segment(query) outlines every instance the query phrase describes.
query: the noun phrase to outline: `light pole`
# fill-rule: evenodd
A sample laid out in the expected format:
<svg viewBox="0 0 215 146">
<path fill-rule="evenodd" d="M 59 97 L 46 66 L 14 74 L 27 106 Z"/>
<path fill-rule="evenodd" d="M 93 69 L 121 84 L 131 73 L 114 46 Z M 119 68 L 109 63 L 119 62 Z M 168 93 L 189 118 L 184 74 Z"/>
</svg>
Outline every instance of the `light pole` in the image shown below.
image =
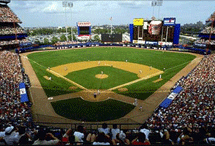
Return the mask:
<svg viewBox="0 0 215 146">
<path fill-rule="evenodd" d="M 67 1 L 63 1 L 62 4 L 64 8 L 65 6 L 65 13 L 66 25 L 65 24 L 66 30 L 66 38 L 68 42 L 67 29 L 67 23 L 66 12 L 66 8 L 68 4 Z"/>
<path fill-rule="evenodd" d="M 68 2 L 68 7 L 71 8 L 73 7 L 73 3 L 72 2 Z M 73 43 L 73 37 L 72 24 L 71 25 L 71 39 Z M 72 8 L 71 10 L 71 21 L 72 19 Z"/>
<path fill-rule="evenodd" d="M 65 11 L 66 25 L 66 38 L 68 42 L 67 26 L 67 21 L 66 12 L 66 8 L 69 7 L 69 8 L 73 7 L 73 3 L 71 2 L 63 1 L 62 4 L 64 8 L 65 6 Z M 71 27 L 71 29 L 72 29 L 72 28 Z M 72 35 L 72 32 L 71 33 Z"/>
</svg>

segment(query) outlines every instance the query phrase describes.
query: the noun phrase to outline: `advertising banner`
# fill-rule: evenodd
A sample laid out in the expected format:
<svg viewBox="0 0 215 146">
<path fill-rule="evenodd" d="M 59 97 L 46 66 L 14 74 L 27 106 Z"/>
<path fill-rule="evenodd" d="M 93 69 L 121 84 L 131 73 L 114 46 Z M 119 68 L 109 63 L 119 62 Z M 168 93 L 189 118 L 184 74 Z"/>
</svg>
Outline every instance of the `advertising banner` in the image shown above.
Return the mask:
<svg viewBox="0 0 215 146">
<path fill-rule="evenodd" d="M 162 24 L 162 22 L 160 21 L 151 21 L 149 26 L 148 33 L 152 35 L 159 35 L 161 30 Z"/>
<path fill-rule="evenodd" d="M 28 96 L 26 91 L 25 84 L 24 83 L 20 83 L 19 85 L 20 93 L 21 98 L 20 99 L 21 103 L 26 102 L 28 102 L 29 101 Z"/>
<path fill-rule="evenodd" d="M 174 26 L 176 22 L 176 18 L 164 18 L 163 23 L 164 21 L 164 26 Z"/>
<path fill-rule="evenodd" d="M 144 22 L 143 29 L 146 30 L 147 30 L 148 24 L 148 22 Z"/>
<path fill-rule="evenodd" d="M 137 19 L 133 19 L 133 22 L 134 26 L 143 26 L 144 19 L 142 18 L 135 18 Z"/>
<path fill-rule="evenodd" d="M 154 41 L 145 41 L 146 46 L 147 44 L 154 45 L 158 45 L 158 42 Z"/>
<path fill-rule="evenodd" d="M 79 22 L 78 21 L 77 26 L 82 27 L 91 26 L 91 23 L 89 22 Z"/>
</svg>

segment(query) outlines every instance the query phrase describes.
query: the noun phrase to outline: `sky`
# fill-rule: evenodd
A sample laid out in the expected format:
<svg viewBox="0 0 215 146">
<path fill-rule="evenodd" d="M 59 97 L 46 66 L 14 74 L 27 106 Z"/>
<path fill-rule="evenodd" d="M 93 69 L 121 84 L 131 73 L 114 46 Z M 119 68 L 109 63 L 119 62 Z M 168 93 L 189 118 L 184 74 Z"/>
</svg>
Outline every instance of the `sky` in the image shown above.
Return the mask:
<svg viewBox="0 0 215 146">
<path fill-rule="evenodd" d="M 140 18 L 149 19 L 153 16 L 162 19 L 168 17 L 176 17 L 176 23 L 184 24 L 187 23 L 195 23 L 199 21 L 205 22 L 205 21 L 215 10 L 215 0 L 195 0 L 189 1 L 181 0 L 176 1 L 170 0 L 166 1 L 164 0 L 162 6 L 158 7 L 159 6 L 153 7 L 151 5 L 151 1 L 147 0 L 136 1 L 134 0 L 120 0 L 104 1 L 98 0 L 94 1 L 80 0 L 69 1 L 73 3 L 73 8 L 66 8 L 62 6 L 62 1 L 51 1 L 53 0 L 46 1 L 34 0 L 36 1 L 24 0 L 26 1 L 18 0 L 13 0 L 7 5 L 12 9 L 14 13 L 18 15 L 22 22 L 21 26 L 26 27 L 45 27 L 52 26 L 56 27 L 61 26 L 75 26 L 77 22 L 82 22 L 89 21 L 93 25 L 102 25 L 106 24 L 110 25 L 112 23 L 113 25 L 130 24 L 132 23 L 134 18 Z M 112 22 L 110 19 L 112 16 Z"/>
</svg>

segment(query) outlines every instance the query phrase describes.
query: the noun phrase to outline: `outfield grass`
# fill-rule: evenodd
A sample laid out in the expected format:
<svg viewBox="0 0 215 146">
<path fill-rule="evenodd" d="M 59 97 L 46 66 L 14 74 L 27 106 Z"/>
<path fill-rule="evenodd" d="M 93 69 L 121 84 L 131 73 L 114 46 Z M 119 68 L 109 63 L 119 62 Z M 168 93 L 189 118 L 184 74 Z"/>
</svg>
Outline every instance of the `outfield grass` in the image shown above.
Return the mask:
<svg viewBox="0 0 215 146">
<path fill-rule="evenodd" d="M 88 89 L 107 89 L 132 81 L 138 79 L 138 78 L 137 74 L 126 71 L 119 69 L 111 67 L 99 66 L 101 67 L 96 67 L 82 70 L 70 73 L 65 77 L 72 80 Z M 94 76 L 97 74 L 101 74 L 101 71 L 103 71 L 103 73 L 108 75 L 108 78 L 103 79 L 99 79 Z"/>
<path fill-rule="evenodd" d="M 80 98 L 75 98 L 73 99 L 63 100 L 55 102 L 52 102 L 52 105 L 56 113 L 64 117 L 71 119 L 83 121 L 89 121 L 93 122 L 98 121 L 103 121 L 112 120 L 120 118 L 124 116 L 132 110 L 133 110 L 134 106 L 130 104 L 128 104 L 118 101 L 110 99 L 105 101 L 99 102 L 91 102 L 85 101 Z M 62 110 L 62 109 L 66 109 L 67 110 Z"/>
<path fill-rule="evenodd" d="M 146 65 L 151 66 L 160 70 L 163 70 L 165 67 L 165 72 L 162 76 L 163 80 L 157 83 L 151 82 L 159 78 L 158 76 L 147 80 L 144 80 L 126 87 L 130 91 L 119 94 L 124 94 L 135 98 L 144 99 L 146 98 L 164 84 L 183 68 L 192 60 L 196 57 L 195 56 L 188 54 L 150 50 L 142 49 L 127 48 L 123 48 L 117 47 L 112 49 L 109 47 L 99 47 L 97 48 L 78 49 L 68 50 L 63 50 L 57 51 L 33 53 L 28 55 L 28 58 L 35 61 L 40 64 L 46 67 L 54 67 L 56 66 L 74 62 L 91 61 L 105 60 L 116 61 L 123 61 L 128 60 L 128 62 L 137 63 Z M 84 86 L 87 86 L 87 84 L 96 83 L 94 86 L 89 88 L 95 88 L 99 86 L 98 82 L 92 77 L 86 79 L 87 74 L 94 76 L 94 73 L 89 73 L 86 69 L 86 73 L 79 71 L 77 71 L 83 73 L 83 76 L 75 72 L 68 75 L 68 77 L 73 79 L 78 83 Z M 48 87 L 48 84 L 41 82 L 42 86 L 46 88 L 45 92 L 50 92 L 46 95 L 53 95 L 51 96 L 59 95 L 59 92 L 55 92 L 55 87 L 51 86 Z M 60 86 L 56 86 L 65 89 L 63 86 L 66 82 L 62 79 L 58 79 L 59 82 L 65 82 Z M 44 81 L 43 75 L 38 75 L 37 75 L 40 81 Z M 33 65 L 35 72 L 39 74 L 40 71 Z M 102 84 L 102 88 L 106 88 L 110 86 Z M 72 74 L 76 74 L 77 78 L 76 79 L 72 77 Z M 130 74 L 124 78 L 130 79 Z M 62 91 L 61 94 L 65 94 Z M 117 78 L 113 78 L 114 80 Z M 117 90 L 114 92 L 118 92 Z"/>
<path fill-rule="evenodd" d="M 191 61 L 196 57 L 192 55 L 169 52 L 158 51 L 142 49 L 124 48 L 117 47 L 112 49 L 109 47 L 100 47 L 96 48 L 92 48 L 73 50 L 64 50 L 29 54 L 28 57 L 36 73 L 45 92 L 48 97 L 79 91 L 82 89 L 78 89 L 73 91 L 67 88 L 74 85 L 62 79 L 57 77 L 46 71 L 46 68 L 75 62 L 107 60 L 114 61 L 123 61 L 128 60 L 128 62 L 137 63 L 154 67 L 160 70 L 165 70 L 164 74 L 162 74 L 162 81 L 155 83 L 152 82 L 160 77 L 158 76 L 132 84 L 125 87 L 129 90 L 125 92 L 119 92 L 116 89 L 115 92 L 143 100 L 147 98 L 168 81 Z M 118 101 L 110 100 L 99 102 L 88 102 L 76 97 L 75 99 L 72 99 L 54 102 L 52 104 L 56 113 L 69 119 L 91 121 L 100 121 L 117 119 L 129 113 L 135 106 Z M 137 75 L 132 73 L 117 69 L 108 67 L 98 67 L 84 70 L 70 73 L 66 77 L 71 79 L 87 88 L 96 89 L 98 88 L 105 89 L 115 86 L 116 81 L 124 83 L 137 79 Z M 110 75 L 107 79 L 102 80 L 95 78 L 95 74 L 101 73 L 101 69 L 104 73 Z M 51 81 L 46 80 L 43 76 L 53 77 Z M 34 63 L 33 61 L 37 62 L 38 64 Z"/>
<path fill-rule="evenodd" d="M 128 90 L 129 91 L 121 92 L 117 91 L 119 90 L 115 90 L 114 92 L 125 95 L 131 97 L 143 100 L 147 98 L 151 95 L 159 88 L 168 81 L 178 72 L 186 66 L 189 62 L 184 64 L 183 64 L 167 70 L 162 74 L 162 78 L 163 80 L 156 83 L 152 83 L 160 77 L 158 76 L 152 77 L 152 78 L 135 83 L 127 86 L 125 86 Z M 164 92 L 166 92 L 165 90 Z"/>
<path fill-rule="evenodd" d="M 96 48 L 79 49 L 52 51 L 47 51 L 30 54 L 27 57 L 46 67 L 54 67 L 56 66 L 74 62 L 91 61 L 105 60 L 116 61 L 123 61 L 127 60 L 130 62 L 142 64 L 154 67 L 160 70 L 163 70 L 163 67 L 167 69 L 178 65 L 191 60 L 195 58 L 195 56 L 187 54 L 176 53 L 172 52 L 166 52 L 150 50 L 142 49 L 127 48 L 121 47 L 123 48 L 117 47 L 112 49 L 109 47 L 103 47 L 105 48 L 100 47 Z"/>
<path fill-rule="evenodd" d="M 76 90 L 72 90 L 68 88 L 74 85 L 66 81 L 61 78 L 59 78 L 50 73 L 45 70 L 47 69 L 37 64 L 31 60 L 29 60 L 39 80 L 47 96 L 48 97 L 60 95 L 70 93 L 76 92 L 81 90 L 82 89 L 78 88 Z M 46 76 L 53 78 L 51 79 L 53 80 L 47 80 L 43 77 Z"/>
</svg>

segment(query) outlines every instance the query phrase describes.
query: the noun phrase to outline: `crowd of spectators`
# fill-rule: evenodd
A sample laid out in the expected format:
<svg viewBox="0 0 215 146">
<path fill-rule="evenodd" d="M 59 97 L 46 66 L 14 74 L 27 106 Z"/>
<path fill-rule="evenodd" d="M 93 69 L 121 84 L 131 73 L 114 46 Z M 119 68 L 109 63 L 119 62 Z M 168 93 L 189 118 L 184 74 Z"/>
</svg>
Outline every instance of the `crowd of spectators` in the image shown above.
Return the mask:
<svg viewBox="0 0 215 146">
<path fill-rule="evenodd" d="M 19 83 L 23 82 L 24 80 L 23 76 L 24 74 L 21 63 L 20 62 L 19 57 L 16 53 L 12 53 L 8 51 L 3 51 L 1 52 L 0 53 L 0 118 L 1 124 L 4 124 L 11 123 L 14 125 L 18 125 L 22 124 L 27 125 L 31 124 L 32 119 L 29 104 L 25 103 L 21 103 L 20 98 Z"/>
<path fill-rule="evenodd" d="M 138 130 L 124 129 L 125 130 L 119 129 L 118 125 L 114 124 L 110 129 L 107 124 L 103 123 L 101 128 L 90 130 L 80 124 L 76 129 L 64 129 L 45 127 L 41 127 L 29 128 L 25 126 L 15 126 L 9 125 L 5 128 L 1 127 L 0 132 L 0 144 L 5 144 L 12 145 L 16 144 L 21 145 L 25 144 L 32 145 L 159 145 L 176 145 L 180 144 L 184 145 L 193 144 L 203 144 L 201 145 L 210 144 L 215 144 L 215 138 L 214 136 L 215 132 L 214 127 L 203 127 L 195 129 L 188 127 L 183 127 L 179 129 L 153 129 L 149 128 L 146 124 L 143 124 Z"/>
<path fill-rule="evenodd" d="M 23 43 L 28 43 L 29 41 L 25 39 L 21 39 L 23 40 L 9 40 L 5 41 L 7 40 L 1 41 L 0 42 L 0 46 L 11 45 L 17 45 Z"/>
<path fill-rule="evenodd" d="M 5 26 L 0 26 L 0 35 L 5 35 L 20 34 L 24 34 L 25 32 L 23 28 L 18 25 L 14 28 L 14 26 L 12 25 L 9 25 Z"/>
<path fill-rule="evenodd" d="M 167 108 L 158 108 L 150 118 L 146 122 L 150 129 L 168 129 L 177 132 L 184 127 L 189 128 L 187 133 L 191 134 L 198 132 L 202 130 L 210 136 L 215 137 L 214 133 L 215 117 L 215 58 L 215 53 L 209 56 L 205 56 L 199 64 L 188 76 L 181 79 L 177 84 L 183 88 L 183 91 L 172 101 L 171 105 Z M 208 136 L 203 134 L 200 138 L 201 141 Z M 199 141 L 197 136 L 195 134 L 195 140 Z M 188 140 L 194 141 L 193 137 Z M 212 134 L 209 130 L 213 130 Z M 202 133 L 197 133 L 200 134 Z M 215 139 L 214 140 L 215 143 Z"/>
<path fill-rule="evenodd" d="M 206 34 L 211 34 L 209 33 L 215 34 L 215 27 L 212 28 L 211 25 L 210 27 L 206 27 L 205 29 L 201 31 L 201 33 Z"/>
<path fill-rule="evenodd" d="M 45 128 L 39 128 L 32 123 L 30 109 L 28 105 L 20 102 L 20 97 L 18 84 L 29 77 L 23 77 L 23 73 L 20 61 L 19 60 L 19 55 L 6 51 L 0 53 L 0 101 L 1 99 L 0 116 L 1 123 L 0 126 L 0 144 L 6 144 L 11 145 L 15 144 L 52 145 L 58 144 L 65 145 L 113 145 L 139 145 L 162 144 L 215 144 L 215 108 L 214 104 L 215 94 L 215 80 L 214 76 L 215 72 L 215 54 L 205 56 L 202 60 L 189 75 L 180 79 L 175 86 L 181 86 L 183 90 L 173 101 L 171 105 L 167 108 L 158 108 L 148 120 L 137 130 L 122 130 L 115 124 L 110 128 L 104 123 L 101 128 L 88 130 L 84 126 L 79 126 L 74 130 L 70 129 L 52 130 Z"/>
<path fill-rule="evenodd" d="M 68 45 L 81 43 L 77 41 L 65 41 L 63 42 L 59 42 L 55 43 L 55 46 L 64 45 Z"/>
<path fill-rule="evenodd" d="M 215 12 L 212 14 L 211 14 L 210 18 L 209 18 L 205 21 L 215 21 Z"/>
<path fill-rule="evenodd" d="M 0 22 L 15 22 L 20 23 L 21 22 L 19 18 L 18 18 L 16 14 L 14 14 L 10 8 L 6 5 L 1 5 L 0 3 Z"/>
<path fill-rule="evenodd" d="M 208 41 L 210 40 L 201 39 L 200 40 L 196 40 L 195 43 L 200 44 L 205 44 L 208 45 L 206 44 L 215 45 L 215 40 L 212 40 Z"/>
</svg>

